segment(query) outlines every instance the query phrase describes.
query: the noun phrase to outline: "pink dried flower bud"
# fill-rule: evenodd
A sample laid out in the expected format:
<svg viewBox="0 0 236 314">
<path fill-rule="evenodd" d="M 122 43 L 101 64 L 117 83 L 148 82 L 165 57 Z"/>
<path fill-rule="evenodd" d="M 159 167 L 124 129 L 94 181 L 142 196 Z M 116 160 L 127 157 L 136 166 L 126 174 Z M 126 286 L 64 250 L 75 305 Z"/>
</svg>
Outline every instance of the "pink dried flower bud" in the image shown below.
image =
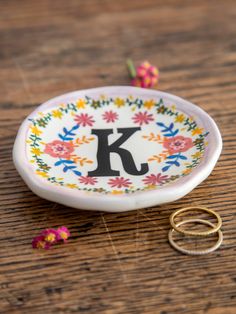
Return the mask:
<svg viewBox="0 0 236 314">
<path fill-rule="evenodd" d="M 39 236 L 38 236 L 34 238 L 33 237 L 32 243 L 32 247 L 35 249 L 50 249 L 50 243 L 46 242 L 44 238 L 45 237 L 41 235 Z"/>
<path fill-rule="evenodd" d="M 67 227 L 61 226 L 63 227 L 59 227 L 57 230 L 58 238 L 59 240 L 63 240 L 65 243 L 70 236 L 70 233 Z"/>
<path fill-rule="evenodd" d="M 157 84 L 159 76 L 159 72 L 157 68 L 149 63 L 150 62 L 146 61 L 141 64 L 141 65 L 137 67 L 136 71 L 136 75 L 132 80 L 131 84 L 134 86 L 145 88 L 150 88 Z"/>
<path fill-rule="evenodd" d="M 144 62 L 140 65 L 138 66 L 136 70 L 138 78 L 139 77 L 145 77 L 148 72 L 150 68 L 151 67 L 152 67 L 150 63 L 147 61 Z"/>
<path fill-rule="evenodd" d="M 132 78 L 131 85 L 133 86 L 140 87 L 144 87 L 143 84 L 143 82 L 141 78 L 137 77 L 136 76 L 133 80 Z"/>
</svg>

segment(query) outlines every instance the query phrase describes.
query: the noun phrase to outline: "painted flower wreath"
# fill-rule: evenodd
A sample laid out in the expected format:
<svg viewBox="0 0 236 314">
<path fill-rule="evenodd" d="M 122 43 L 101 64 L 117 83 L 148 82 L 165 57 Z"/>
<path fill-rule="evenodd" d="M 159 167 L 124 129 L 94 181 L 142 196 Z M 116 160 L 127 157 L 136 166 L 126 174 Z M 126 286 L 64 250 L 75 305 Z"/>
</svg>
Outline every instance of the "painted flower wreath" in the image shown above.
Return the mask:
<svg viewBox="0 0 236 314">
<path fill-rule="evenodd" d="M 199 163 L 204 151 L 206 133 L 204 134 L 194 121 L 182 113 L 168 107 L 164 106 L 162 98 L 158 103 L 152 100 L 146 100 L 130 98 L 125 99 L 119 98 L 111 99 L 107 99 L 103 97 L 99 100 L 94 100 L 86 96 L 85 99 L 79 99 L 75 103 L 59 106 L 48 113 L 36 119 L 32 120 L 31 132 L 28 139 L 31 149 L 31 153 L 38 167 L 36 173 L 45 178 L 52 183 L 59 185 L 77 189 L 103 193 L 130 193 L 156 187 L 173 181 L 191 172 Z M 147 161 L 150 162 L 164 163 L 160 173 L 149 173 L 141 179 L 144 186 L 143 188 L 135 187 L 131 178 L 121 176 L 119 177 L 108 178 L 107 183 L 111 190 L 108 190 L 100 187 L 96 187 L 99 182 L 98 178 L 86 175 L 81 169 L 84 165 L 93 163 L 93 160 L 83 156 L 76 155 L 75 147 L 88 144 L 94 140 L 93 136 L 87 136 L 77 137 L 79 128 L 93 127 L 95 122 L 94 116 L 87 112 L 81 112 L 87 105 L 96 110 L 108 106 L 111 102 L 114 106 L 110 109 L 101 112 L 101 119 L 110 125 L 120 119 L 119 114 L 114 108 L 115 107 L 119 110 L 125 106 L 129 106 L 133 111 L 138 109 L 138 112 L 134 112 L 131 118 L 135 125 L 144 126 L 155 123 L 160 132 L 157 134 L 142 135 L 144 139 L 162 144 L 163 151 L 157 155 L 150 156 Z M 51 119 L 61 119 L 64 115 L 70 113 L 75 124 L 68 128 L 64 126 L 58 136 L 58 138 L 46 143 L 42 152 L 40 141 L 42 141 L 41 135 L 44 128 L 46 128 Z M 78 179 L 79 184 L 69 182 L 67 183 L 60 179 L 49 175 L 50 167 L 40 156 L 46 154 L 57 160 L 53 163 L 55 167 L 62 167 L 62 173 L 72 172 Z M 154 116 L 150 109 L 155 109 L 158 114 L 170 116 L 174 121 L 169 124 L 165 124 L 159 121 L 155 122 Z M 179 167 L 184 162 L 184 169 L 181 174 L 172 175 L 168 175 L 168 170 L 173 167 Z M 187 131 L 191 133 L 192 137 L 184 136 L 176 126 L 175 122 L 182 124 L 186 127 Z M 196 153 L 192 155 L 192 163 L 188 162 L 186 154 L 192 147 L 196 147 Z"/>
</svg>

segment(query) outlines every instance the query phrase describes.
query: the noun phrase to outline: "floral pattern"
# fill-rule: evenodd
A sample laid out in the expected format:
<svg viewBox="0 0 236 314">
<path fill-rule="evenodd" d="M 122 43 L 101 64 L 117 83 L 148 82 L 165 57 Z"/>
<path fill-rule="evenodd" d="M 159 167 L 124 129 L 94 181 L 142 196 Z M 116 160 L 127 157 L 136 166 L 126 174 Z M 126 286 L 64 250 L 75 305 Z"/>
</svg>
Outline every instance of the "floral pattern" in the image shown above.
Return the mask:
<svg viewBox="0 0 236 314">
<path fill-rule="evenodd" d="M 148 112 L 146 111 L 144 112 L 140 112 L 134 115 L 134 117 L 132 118 L 135 124 L 136 123 L 140 125 L 140 126 L 144 124 L 149 124 L 149 122 L 154 121 L 153 115 L 152 114 L 148 114 Z"/>
<path fill-rule="evenodd" d="M 187 137 L 181 136 L 176 136 L 174 137 L 165 139 L 163 143 L 163 145 L 170 153 L 171 154 L 182 152 L 184 152 L 191 148 L 193 145 L 192 139 Z"/>
<path fill-rule="evenodd" d="M 84 127 L 87 126 L 93 126 L 94 120 L 93 121 L 93 116 L 89 116 L 86 112 L 85 114 L 83 113 L 79 114 L 81 115 L 76 115 L 75 119 L 75 123 L 76 122 L 80 125 Z"/>
<path fill-rule="evenodd" d="M 118 114 L 117 113 L 110 110 L 111 111 L 106 111 L 102 116 L 104 120 L 108 123 L 113 122 L 111 123 L 115 122 L 118 118 Z"/>
<path fill-rule="evenodd" d="M 164 104 L 163 98 L 158 100 L 135 98 L 131 96 L 124 98 L 118 97 L 113 99 L 104 95 L 99 99 L 93 99 L 87 96 L 69 103 L 55 106 L 51 111 L 44 113 L 39 113 L 35 119 L 30 119 L 31 124 L 27 138 L 28 156 L 36 175 L 52 184 L 67 188 L 106 194 L 127 194 L 152 189 L 156 189 L 160 186 L 172 183 L 180 178 L 188 175 L 199 165 L 207 145 L 206 138 L 208 133 L 191 118 L 183 112 L 179 112 L 173 104 Z M 149 166 L 149 171 L 143 175 L 133 177 L 123 171 L 120 176 L 110 177 L 91 177 L 87 174 L 96 167 L 96 154 L 91 155 L 91 151 L 96 151 L 96 146 L 91 149 L 92 145 L 96 145 L 96 137 L 91 134 L 91 128 L 101 128 L 102 124 L 109 123 L 109 129 L 125 127 L 127 120 L 130 127 L 140 127 L 140 132 L 135 135 L 141 143 L 143 157 L 146 156 L 143 162 L 147 162 Z M 55 136 L 49 138 L 45 135 L 48 127 Z M 133 149 L 138 144 L 134 141 Z M 121 110 L 126 110 L 125 116 Z M 97 120 L 101 121 L 97 127 Z M 111 142 L 115 140 L 111 138 Z"/>
<path fill-rule="evenodd" d="M 174 127 L 174 123 L 170 123 L 170 125 L 166 125 L 162 122 L 158 122 L 156 123 L 161 129 L 161 131 L 164 136 L 162 140 L 163 146 L 167 151 L 168 153 L 169 154 L 165 156 L 165 159 L 167 159 L 166 164 L 167 165 L 162 168 L 163 173 L 167 171 L 173 166 L 179 167 L 180 165 L 180 160 L 187 160 L 187 157 L 181 153 L 187 151 L 191 148 L 193 147 L 193 142 L 191 138 L 178 135 L 177 134 L 179 133 L 179 129 L 175 129 Z"/>
<path fill-rule="evenodd" d="M 97 179 L 94 177 L 82 176 L 79 178 L 79 182 L 86 185 L 95 185 L 97 183 Z"/>
<path fill-rule="evenodd" d="M 71 154 L 74 150 L 73 145 L 70 143 L 64 142 L 60 140 L 55 140 L 50 143 L 46 144 L 44 152 L 47 154 L 48 154 L 53 157 L 60 158 L 69 158 Z"/>
<path fill-rule="evenodd" d="M 160 185 L 164 183 L 168 178 L 168 176 L 167 175 L 163 175 L 160 173 L 159 172 L 156 176 L 156 174 L 152 174 L 147 176 L 143 179 L 144 184 L 151 185 L 156 185 L 160 184 Z"/>
<path fill-rule="evenodd" d="M 132 182 L 128 179 L 126 179 L 122 177 L 117 177 L 114 179 L 110 179 L 108 182 L 108 184 L 112 187 L 122 188 L 123 187 L 130 187 L 128 186 L 132 184 Z"/>
</svg>

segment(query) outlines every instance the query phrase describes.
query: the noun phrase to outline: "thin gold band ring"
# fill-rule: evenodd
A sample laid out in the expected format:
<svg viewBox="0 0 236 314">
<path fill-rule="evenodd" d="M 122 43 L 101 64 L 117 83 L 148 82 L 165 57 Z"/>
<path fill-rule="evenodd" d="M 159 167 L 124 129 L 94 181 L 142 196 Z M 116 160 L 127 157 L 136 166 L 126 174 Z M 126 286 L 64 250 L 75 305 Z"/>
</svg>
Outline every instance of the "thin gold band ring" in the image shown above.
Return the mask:
<svg viewBox="0 0 236 314">
<path fill-rule="evenodd" d="M 196 206 L 194 207 L 188 207 L 180 209 L 174 212 L 170 217 L 170 223 L 173 229 L 178 232 L 186 235 L 199 236 L 206 236 L 215 233 L 220 229 L 222 225 L 222 221 L 220 216 L 214 211 L 205 207 L 200 207 Z M 205 231 L 200 231 L 202 232 L 196 231 L 186 231 L 180 227 L 183 223 L 179 224 L 181 223 L 176 224 L 174 220 L 176 216 L 187 211 L 201 211 L 209 213 L 217 219 L 217 225 L 211 224 L 212 228 L 212 229 Z"/>
<path fill-rule="evenodd" d="M 169 230 L 168 237 L 170 243 L 172 247 L 184 254 L 191 255 L 202 255 L 210 253 L 214 251 L 219 248 L 222 243 L 223 239 L 223 235 L 220 229 L 217 230 L 218 236 L 218 240 L 215 244 L 215 245 L 210 248 L 202 250 L 191 250 L 185 249 L 176 244 L 176 243 L 173 239 L 173 233 L 175 230 L 174 228 Z M 194 222 L 200 223 L 211 226 L 211 227 L 215 227 L 214 224 L 208 221 L 200 219 L 191 219 L 183 221 L 182 221 L 176 224 L 177 227 L 181 226 L 183 224 Z"/>
</svg>

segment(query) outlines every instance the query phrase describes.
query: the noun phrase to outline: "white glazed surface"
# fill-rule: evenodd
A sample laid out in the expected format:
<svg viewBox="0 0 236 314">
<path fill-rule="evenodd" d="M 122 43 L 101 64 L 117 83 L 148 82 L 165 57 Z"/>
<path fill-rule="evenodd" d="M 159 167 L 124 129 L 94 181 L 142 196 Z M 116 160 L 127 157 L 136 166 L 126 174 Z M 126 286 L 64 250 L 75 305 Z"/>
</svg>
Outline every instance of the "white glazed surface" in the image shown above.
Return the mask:
<svg viewBox="0 0 236 314">
<path fill-rule="evenodd" d="M 112 212 L 118 212 L 131 210 L 153 206 L 177 200 L 187 194 L 205 179 L 207 178 L 213 169 L 220 155 L 222 147 L 222 142 L 220 133 L 215 123 L 210 116 L 198 107 L 178 97 L 163 92 L 132 87 L 118 86 L 113 87 L 104 87 L 73 92 L 52 99 L 43 104 L 34 111 L 22 124 L 20 128 L 14 145 L 13 154 L 14 163 L 19 173 L 32 191 L 43 198 L 76 208 L 91 210 L 98 210 Z M 29 162 L 30 156 L 26 143 L 29 130 L 32 123 L 29 119 L 33 119 L 39 115 L 39 112 L 48 112 L 63 103 L 66 104 L 88 96 L 94 99 L 98 99 L 102 95 L 111 98 L 126 98 L 130 95 L 145 100 L 143 101 L 152 99 L 158 101 L 162 98 L 164 103 L 172 103 L 176 106 L 176 110 L 181 112 L 187 116 L 193 117 L 195 122 L 202 128 L 209 133 L 206 138 L 208 143 L 198 166 L 191 171 L 188 175 L 181 177 L 174 181 L 151 190 L 144 190 L 120 194 L 90 192 L 76 189 L 71 189 L 64 186 L 56 185 L 35 174 L 35 167 Z M 140 152 L 145 147 L 142 158 L 146 157 L 145 152 L 151 150 L 152 143 L 147 141 L 141 143 Z M 142 188 L 142 181 L 137 178 L 131 177 L 131 181 L 135 183 L 138 188 Z M 102 177 L 99 182 L 108 190 L 109 186 Z M 129 116 L 125 113 L 122 124 L 117 127 L 125 127 L 125 119 Z M 180 168 L 171 172 L 172 176 L 177 173 L 175 171 L 183 169 L 182 163 Z M 101 120 L 95 128 L 103 128 L 102 121 Z M 144 125 L 144 134 L 148 134 L 148 126 Z M 46 156 L 47 160 L 52 163 L 50 156 Z M 67 181 L 71 178 L 66 174 L 65 176 Z M 93 149 L 93 153 L 96 148 L 94 140 Z M 110 125 L 105 124 L 104 128 L 106 127 L 110 128 Z M 116 167 L 119 163 L 114 160 Z M 135 109 L 133 114 L 139 111 Z M 133 122 L 132 127 L 136 126 Z M 125 176 L 124 172 L 121 176 Z M 153 167 L 154 163 L 150 166 Z"/>
</svg>

